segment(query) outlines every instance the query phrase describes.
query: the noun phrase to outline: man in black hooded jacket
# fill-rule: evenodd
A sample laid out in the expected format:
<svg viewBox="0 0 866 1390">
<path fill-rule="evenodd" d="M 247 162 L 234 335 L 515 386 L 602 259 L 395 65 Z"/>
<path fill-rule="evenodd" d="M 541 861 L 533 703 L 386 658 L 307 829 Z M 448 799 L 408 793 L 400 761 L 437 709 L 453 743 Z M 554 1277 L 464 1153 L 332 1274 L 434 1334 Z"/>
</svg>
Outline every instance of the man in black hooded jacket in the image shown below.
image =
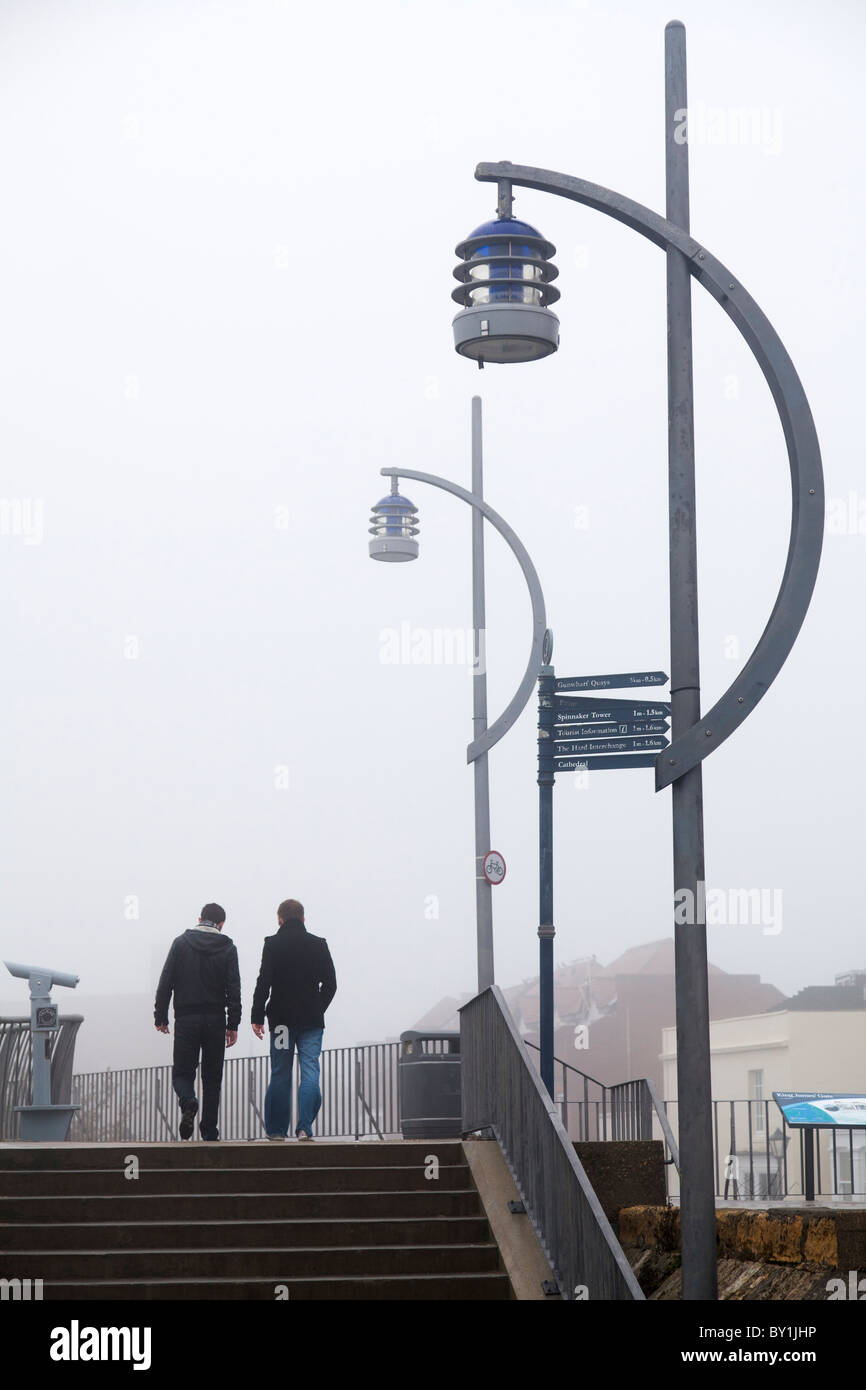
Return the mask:
<svg viewBox="0 0 866 1390">
<path fill-rule="evenodd" d="M 220 905 L 211 902 L 203 907 L 198 925 L 177 937 L 172 943 L 157 988 L 154 1013 L 156 1030 L 168 1034 L 168 1001 L 174 992 L 175 1031 L 173 1065 L 173 1084 L 181 1110 L 180 1139 L 190 1139 L 198 1106 L 195 1094 L 195 1078 L 201 1052 L 202 1084 L 202 1112 L 199 1131 L 203 1140 L 218 1140 L 218 1116 L 225 1048 L 234 1045 L 241 1016 L 241 993 L 237 950 L 230 938 L 220 935 L 227 915 Z"/>
</svg>

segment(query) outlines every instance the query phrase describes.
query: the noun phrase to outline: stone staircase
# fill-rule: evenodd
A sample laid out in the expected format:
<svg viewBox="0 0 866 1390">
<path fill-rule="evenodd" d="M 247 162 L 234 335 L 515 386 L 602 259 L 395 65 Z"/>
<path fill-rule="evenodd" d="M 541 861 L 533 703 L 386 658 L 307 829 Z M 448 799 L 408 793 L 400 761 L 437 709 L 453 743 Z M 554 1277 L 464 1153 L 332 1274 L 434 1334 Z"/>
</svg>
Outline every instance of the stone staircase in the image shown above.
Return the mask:
<svg viewBox="0 0 866 1390">
<path fill-rule="evenodd" d="M 514 1297 L 460 1141 L 316 1141 L 312 1143 L 203 1143 L 0 1145 L 0 1279 L 42 1279 L 45 1300 L 191 1299 L 496 1300 Z"/>
</svg>

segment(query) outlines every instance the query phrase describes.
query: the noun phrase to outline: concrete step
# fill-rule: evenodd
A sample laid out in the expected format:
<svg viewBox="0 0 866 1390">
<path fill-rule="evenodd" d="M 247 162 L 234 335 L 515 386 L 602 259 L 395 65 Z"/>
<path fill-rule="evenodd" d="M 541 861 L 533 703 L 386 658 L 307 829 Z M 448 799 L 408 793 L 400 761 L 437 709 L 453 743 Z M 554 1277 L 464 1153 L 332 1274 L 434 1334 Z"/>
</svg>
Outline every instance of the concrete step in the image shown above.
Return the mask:
<svg viewBox="0 0 866 1390">
<path fill-rule="evenodd" d="M 360 1166 L 246 1166 L 237 1168 L 224 1165 L 211 1168 L 151 1167 L 142 1161 L 137 1179 L 128 1179 L 120 1166 L 106 1171 L 96 1169 L 24 1172 L 20 1171 L 0 1171 L 0 1198 L 34 1195 L 53 1196 L 107 1195 L 113 1190 L 118 1194 L 131 1188 L 144 1192 L 174 1194 L 252 1192 L 258 1191 L 300 1193 L 354 1191 L 427 1190 L 438 1184 L 453 1190 L 473 1188 L 470 1172 L 466 1164 L 440 1165 L 438 1179 L 427 1178 L 423 1160 L 408 1165 Z"/>
<path fill-rule="evenodd" d="M 116 1171 L 123 1168 L 128 1155 L 134 1154 L 142 1165 L 165 1169 L 171 1168 L 202 1169 L 229 1167 L 403 1166 L 423 1163 L 428 1155 L 434 1155 L 444 1164 L 461 1164 L 465 1161 L 460 1140 L 389 1141 L 319 1140 L 305 1144 L 293 1139 L 285 1143 L 255 1141 L 140 1143 L 85 1145 L 67 1143 L 55 1145 L 0 1145 L 0 1173 L 97 1169 L 103 1171 Z"/>
<path fill-rule="evenodd" d="M 431 1182 L 424 1190 L 383 1192 L 297 1193 L 262 1191 L 234 1191 L 222 1195 L 195 1193 L 180 1195 L 122 1193 L 118 1195 L 9 1197 L 0 1202 L 0 1212 L 4 1223 L 53 1222 L 102 1222 L 210 1220 L 261 1220 L 264 1212 L 271 1219 L 355 1219 L 448 1216 L 471 1216 L 480 1214 L 480 1201 L 476 1189 L 451 1190 Z M 125 1183 L 127 1189 L 137 1184 Z"/>
<path fill-rule="evenodd" d="M 185 1249 L 178 1247 L 148 1250 L 98 1251 L 15 1251 L 0 1258 L 0 1269 L 5 1277 L 42 1278 L 45 1282 L 91 1280 L 146 1280 L 169 1276 L 177 1280 L 218 1278 L 230 1270 L 236 1278 L 271 1278 L 278 1282 L 296 1278 L 495 1272 L 499 1267 L 499 1251 L 493 1243 L 476 1245 L 335 1247 L 278 1249 L 220 1247 L 211 1249 Z"/>
<path fill-rule="evenodd" d="M 0 1277 L 43 1280 L 45 1300 L 275 1300 L 282 1285 L 294 1300 L 496 1300 L 513 1296 L 461 1143 L 453 1140 L 372 1142 L 318 1141 L 314 1144 L 194 1143 L 4 1146 L 0 1150 Z M 138 1159 L 137 1176 L 128 1177 L 130 1154 Z M 439 1161 L 437 1177 L 428 1176 L 431 1155 Z"/>
<path fill-rule="evenodd" d="M 422 1218 L 381 1218 L 365 1220 L 322 1219 L 185 1221 L 57 1223 L 0 1224 L 0 1251 L 140 1250 L 166 1247 L 188 1249 L 213 1248 L 221 1244 L 237 1248 L 246 1247 L 273 1248 L 392 1245 L 484 1244 L 490 1241 L 488 1222 L 483 1216 L 437 1216 Z"/>
<path fill-rule="evenodd" d="M 44 1288 L 45 1301 L 91 1300 L 100 1302 L 119 1300 L 258 1300 L 275 1302 L 277 1285 L 285 1285 L 290 1301 L 327 1300 L 350 1301 L 489 1301 L 510 1299 L 512 1294 L 507 1275 L 502 1272 L 485 1273 L 358 1277 L 352 1278 L 288 1278 L 284 1279 L 234 1278 L 176 1280 L 172 1278 L 136 1282 L 127 1280 L 82 1282 L 54 1282 Z"/>
</svg>

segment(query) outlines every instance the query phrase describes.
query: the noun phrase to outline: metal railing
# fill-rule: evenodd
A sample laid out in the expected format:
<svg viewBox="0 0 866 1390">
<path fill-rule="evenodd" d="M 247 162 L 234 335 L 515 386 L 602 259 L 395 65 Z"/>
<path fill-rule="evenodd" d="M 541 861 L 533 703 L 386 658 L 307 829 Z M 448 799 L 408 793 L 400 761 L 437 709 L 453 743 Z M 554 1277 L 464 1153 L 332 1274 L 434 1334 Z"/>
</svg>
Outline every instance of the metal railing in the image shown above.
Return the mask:
<svg viewBox="0 0 866 1390">
<path fill-rule="evenodd" d="M 177 1139 L 179 1111 L 171 1080 L 172 1066 L 165 1066 L 79 1074 L 72 1077 L 72 1100 L 80 1107 L 71 1124 L 69 1140 L 95 1142 L 151 1142 Z M 395 1042 L 325 1050 L 320 1056 L 321 1107 L 314 1130 L 320 1137 L 383 1137 L 399 1133 L 397 1066 L 400 1044 Z M 264 1138 L 264 1098 L 269 1076 L 269 1057 L 225 1058 L 218 1130 L 224 1140 L 243 1140 Z M 295 1057 L 292 1088 L 293 1108 L 297 1114 L 298 1061 Z M 201 1105 L 201 1081 L 198 1073 L 196 1092 Z"/>
<path fill-rule="evenodd" d="M 171 1065 L 72 1075 L 71 1067 L 80 1014 L 60 1018 L 60 1027 L 52 1037 L 52 1102 L 79 1104 L 70 1128 L 70 1140 L 97 1142 L 145 1142 L 177 1138 L 178 1108 L 171 1082 Z M 717 1100 L 713 1102 L 715 1189 L 719 1200 L 769 1201 L 806 1195 L 805 1131 L 789 1127 L 773 1101 L 769 1100 Z M 654 1083 L 644 1078 L 608 1086 L 557 1057 L 554 1088 L 563 1134 L 571 1140 L 659 1139 L 664 1143 L 668 1199 L 678 1201 L 677 1102 L 660 1102 Z M 326 1050 L 321 1055 L 322 1106 L 315 1131 L 323 1137 L 382 1138 L 399 1134 L 398 1060 L 399 1042 Z M 256 1139 L 264 1136 L 263 1108 L 270 1061 L 265 1055 L 254 1058 L 226 1058 L 220 1112 L 220 1132 L 225 1139 Z M 845 1200 L 866 1198 L 866 1133 L 852 1127 L 818 1133 L 814 1148 L 815 1193 L 817 1198 Z M 30 1018 L 0 1018 L 0 1142 L 19 1138 L 16 1107 L 31 1101 Z M 536 1076 L 538 1048 L 516 1036 Z M 297 1094 L 297 1058 L 292 1093 Z"/>
<path fill-rule="evenodd" d="M 554 1091 L 564 1129 L 577 1142 L 617 1140 L 646 1140 L 661 1137 L 665 1145 L 665 1161 L 679 1167 L 678 1147 L 654 1083 L 646 1079 L 632 1080 L 608 1086 L 559 1058 L 554 1058 Z M 526 1043 L 536 1064 L 541 1051 L 536 1044 Z"/>
<path fill-rule="evenodd" d="M 654 1126 L 653 1137 L 655 1137 L 655 1126 L 657 1125 L 665 1146 L 665 1160 L 666 1168 L 672 1165 L 679 1175 L 680 1163 L 678 1144 L 673 1134 L 664 1103 L 658 1095 L 654 1082 L 648 1079 L 645 1082 L 652 1101 Z M 668 1192 L 670 1191 L 670 1177 L 666 1176 Z"/>
<path fill-rule="evenodd" d="M 790 1128 L 773 1100 L 713 1100 L 714 1164 L 716 1197 L 725 1200 L 764 1201 L 805 1196 L 807 1131 L 799 1127 Z M 866 1133 L 863 1128 L 849 1127 L 814 1131 L 814 1177 L 816 1198 L 845 1200 L 866 1198 Z M 664 1102 L 663 1109 L 674 1131 L 677 1126 L 677 1101 Z M 675 1199 L 679 1196 L 675 1174 L 669 1174 L 669 1196 Z"/>
<path fill-rule="evenodd" d="M 609 1300 L 640 1300 L 644 1297 L 581 1165 L 555 1107 L 548 1096 L 498 988 L 492 985 L 460 1009 L 464 1133 L 491 1129 L 502 1148 L 526 1208 L 558 1280 L 562 1297 L 570 1300 L 577 1296 Z"/>
<path fill-rule="evenodd" d="M 560 1117 L 564 1128 L 571 1138 L 581 1141 L 605 1140 L 613 1136 L 607 1132 L 611 1118 L 607 1086 L 563 1060 L 554 1057 L 554 1095 L 560 1108 Z M 537 1070 L 540 1065 L 540 1049 L 538 1045 L 524 1040 L 532 1061 Z"/>
<path fill-rule="evenodd" d="M 639 1079 L 617 1084 L 609 1088 L 611 1114 L 612 1138 L 620 1140 L 643 1140 L 652 1138 L 653 1104 L 646 1079 Z"/>
<path fill-rule="evenodd" d="M 0 1141 L 16 1141 L 19 1137 L 19 1118 L 14 1107 L 31 1104 L 32 1096 L 32 1065 L 30 1021 L 28 1017 L 0 1018 Z M 70 1098 L 75 1039 L 84 1017 L 80 1015 L 60 1016 L 58 1029 L 46 1035 L 51 1041 L 51 1104 L 69 1104 Z"/>
<path fill-rule="evenodd" d="M 799 1127 L 791 1129 L 773 1100 L 713 1100 L 715 1195 L 721 1200 L 768 1201 L 806 1195 L 806 1133 Z M 668 1200 L 679 1200 L 679 1155 L 676 1134 L 677 1102 L 662 1102 L 652 1081 L 644 1079 L 608 1086 L 561 1059 L 555 1058 L 555 1094 L 564 1129 L 574 1141 L 603 1141 L 615 1139 L 662 1139 L 664 1146 Z M 866 1135 L 861 1128 L 815 1131 L 820 1136 L 814 1143 L 815 1198 L 853 1199 L 866 1197 Z M 540 1053 L 536 1044 L 526 1043 L 534 1062 Z"/>
</svg>

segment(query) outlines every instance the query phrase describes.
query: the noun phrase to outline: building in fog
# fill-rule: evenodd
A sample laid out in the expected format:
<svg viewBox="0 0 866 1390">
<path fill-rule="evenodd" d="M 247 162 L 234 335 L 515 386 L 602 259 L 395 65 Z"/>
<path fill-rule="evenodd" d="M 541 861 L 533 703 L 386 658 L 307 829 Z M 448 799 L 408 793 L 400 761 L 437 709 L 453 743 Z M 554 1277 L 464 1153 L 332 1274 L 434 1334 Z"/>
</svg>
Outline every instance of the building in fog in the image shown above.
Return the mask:
<svg viewBox="0 0 866 1390">
<path fill-rule="evenodd" d="M 786 1156 L 781 1114 L 772 1097 L 774 1091 L 837 1092 L 866 1095 L 866 970 L 837 975 L 833 985 L 812 985 L 758 1013 L 713 1019 L 710 1032 L 713 1099 L 725 1104 L 719 1123 L 728 1149 L 735 1159 L 740 1189 L 759 1198 L 781 1190 L 780 1174 L 787 1160 L 789 1170 L 799 1174 L 799 1155 L 793 1152 L 797 1137 L 789 1131 Z M 866 1130 L 820 1131 L 822 1190 L 844 1194 L 866 1192 Z M 664 1029 L 664 1098 L 671 1103 L 677 1099 L 676 1032 L 673 1027 Z M 676 1106 L 670 1106 L 671 1123 L 676 1127 Z"/>
<path fill-rule="evenodd" d="M 563 965 L 555 973 L 555 1055 L 605 1085 L 645 1077 L 654 1081 L 661 1092 L 663 1077 L 661 1058 L 663 1029 L 675 1024 L 674 943 L 671 937 L 631 948 L 606 966 L 592 956 Z M 784 1000 L 781 991 L 752 974 L 731 974 L 710 963 L 709 968 L 710 1019 L 763 1012 Z M 538 1045 L 539 995 L 537 977 L 502 991 L 524 1041 Z M 414 1026 L 440 1030 L 459 1029 L 458 1009 L 471 995 L 443 999 Z"/>
</svg>

